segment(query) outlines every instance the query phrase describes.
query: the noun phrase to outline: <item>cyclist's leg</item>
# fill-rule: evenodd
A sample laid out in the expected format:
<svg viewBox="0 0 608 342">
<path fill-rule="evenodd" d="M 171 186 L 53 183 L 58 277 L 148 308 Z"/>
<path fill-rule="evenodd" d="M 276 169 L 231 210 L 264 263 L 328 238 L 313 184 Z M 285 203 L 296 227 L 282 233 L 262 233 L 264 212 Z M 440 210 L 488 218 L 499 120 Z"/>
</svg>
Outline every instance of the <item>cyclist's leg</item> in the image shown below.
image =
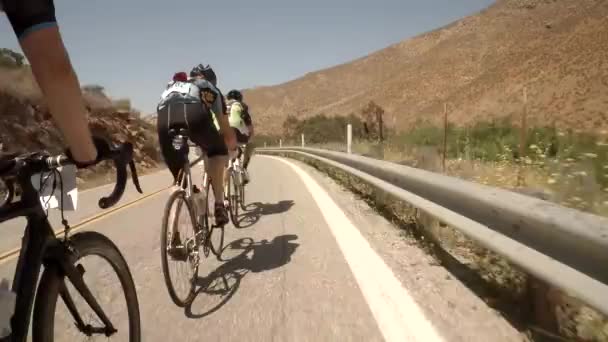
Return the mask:
<svg viewBox="0 0 608 342">
<path fill-rule="evenodd" d="M 224 178 L 225 184 L 227 187 L 228 179 L 228 166 L 230 165 L 230 161 L 235 162 L 235 160 L 239 158 L 239 148 L 238 148 L 234 151 L 229 151 L 229 159 L 226 165 L 226 167 L 224 173 Z M 240 132 L 236 128 L 232 127 L 231 128 L 234 132 L 237 139 L 237 145 L 239 145 L 240 144 L 239 137 Z"/>
<path fill-rule="evenodd" d="M 249 141 L 249 136 L 242 134 L 239 130 L 235 129 L 235 133 L 237 138 L 238 145 L 245 145 L 244 148 L 245 149 L 241 148 L 242 153 L 241 157 L 243 158 L 243 163 L 244 179 L 243 178 L 244 184 L 248 184 L 250 179 L 248 173 L 247 168 L 251 155 L 252 151 L 250 147 L 251 143 Z"/>
<path fill-rule="evenodd" d="M 228 216 L 224 204 L 224 172 L 228 159 L 228 152 L 222 136 L 215 127 L 208 112 L 201 114 L 199 109 L 198 113 L 188 113 L 188 121 L 191 133 L 191 140 L 205 151 L 207 156 L 205 166 L 210 178 L 215 200 L 215 219 L 217 225 L 223 225 L 228 223 Z"/>
<path fill-rule="evenodd" d="M 247 169 L 252 156 L 256 146 L 255 147 L 255 143 L 252 141 L 248 141 L 246 146 L 245 147 L 244 155 L 243 168 L 246 169 Z"/>
<path fill-rule="evenodd" d="M 183 166 L 187 157 L 184 153 L 180 153 L 173 148 L 172 139 L 168 133 L 171 123 L 169 123 L 169 106 L 165 106 L 163 109 L 157 110 L 157 131 L 161 154 L 165 163 L 171 172 L 175 182 L 180 170 Z"/>
</svg>

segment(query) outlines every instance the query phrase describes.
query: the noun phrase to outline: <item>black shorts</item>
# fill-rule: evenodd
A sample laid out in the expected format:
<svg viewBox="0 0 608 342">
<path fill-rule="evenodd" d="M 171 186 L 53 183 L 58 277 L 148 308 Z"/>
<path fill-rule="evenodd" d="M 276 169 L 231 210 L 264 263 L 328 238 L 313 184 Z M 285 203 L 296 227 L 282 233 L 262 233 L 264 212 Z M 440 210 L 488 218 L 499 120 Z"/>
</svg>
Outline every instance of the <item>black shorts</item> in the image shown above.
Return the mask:
<svg viewBox="0 0 608 342">
<path fill-rule="evenodd" d="M 249 141 L 249 136 L 242 133 L 236 128 L 233 127 L 233 129 L 235 133 L 238 145 L 239 144 L 247 144 Z"/>
<path fill-rule="evenodd" d="M 208 157 L 221 156 L 227 156 L 228 152 L 223 137 L 214 125 L 212 116 L 213 114 L 199 103 L 192 103 L 188 104 L 180 103 L 173 103 L 157 109 L 157 129 L 161 153 L 165 161 L 175 178 L 187 160 L 188 148 L 177 152 L 172 145 L 172 139 L 169 135 L 169 129 L 177 129 L 184 128 L 188 130 L 190 140 L 201 148 L 201 149 Z"/>
</svg>

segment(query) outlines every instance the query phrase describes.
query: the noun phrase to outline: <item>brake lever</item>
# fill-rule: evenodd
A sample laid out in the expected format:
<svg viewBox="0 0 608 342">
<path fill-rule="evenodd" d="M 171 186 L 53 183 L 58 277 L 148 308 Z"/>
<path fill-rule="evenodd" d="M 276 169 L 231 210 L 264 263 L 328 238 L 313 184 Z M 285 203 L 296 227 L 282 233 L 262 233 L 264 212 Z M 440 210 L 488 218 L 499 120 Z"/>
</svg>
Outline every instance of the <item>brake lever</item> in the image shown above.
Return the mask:
<svg viewBox="0 0 608 342">
<path fill-rule="evenodd" d="M 99 207 L 103 209 L 109 208 L 118 202 L 124 193 L 127 180 L 127 161 L 131 161 L 133 150 L 132 144 L 125 143 L 120 147 L 111 152 L 111 156 L 109 159 L 113 160 L 114 165 L 116 172 L 116 181 L 115 186 L 110 195 L 103 197 L 99 200 Z"/>
<path fill-rule="evenodd" d="M 135 164 L 133 160 L 132 159 L 129 163 L 129 167 L 130 167 L 133 184 L 135 185 L 135 187 L 140 194 L 143 194 L 143 192 L 140 185 Z"/>
</svg>

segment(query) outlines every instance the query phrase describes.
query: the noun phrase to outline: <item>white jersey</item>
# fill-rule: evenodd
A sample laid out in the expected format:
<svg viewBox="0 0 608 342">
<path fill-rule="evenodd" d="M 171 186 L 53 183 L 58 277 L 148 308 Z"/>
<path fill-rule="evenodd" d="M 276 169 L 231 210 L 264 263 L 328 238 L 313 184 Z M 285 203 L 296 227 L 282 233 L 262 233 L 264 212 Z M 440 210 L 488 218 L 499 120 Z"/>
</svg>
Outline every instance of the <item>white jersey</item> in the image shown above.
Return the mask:
<svg viewBox="0 0 608 342">
<path fill-rule="evenodd" d="M 162 108 L 167 105 L 173 103 L 201 103 L 200 93 L 202 89 L 209 89 L 217 95 L 215 102 L 211 106 L 211 110 L 215 115 L 219 115 L 223 114 L 224 109 L 222 104 L 221 93 L 213 84 L 205 80 L 196 80 L 192 82 L 180 82 L 182 81 L 169 82 L 167 89 L 163 91 L 158 107 Z"/>
</svg>

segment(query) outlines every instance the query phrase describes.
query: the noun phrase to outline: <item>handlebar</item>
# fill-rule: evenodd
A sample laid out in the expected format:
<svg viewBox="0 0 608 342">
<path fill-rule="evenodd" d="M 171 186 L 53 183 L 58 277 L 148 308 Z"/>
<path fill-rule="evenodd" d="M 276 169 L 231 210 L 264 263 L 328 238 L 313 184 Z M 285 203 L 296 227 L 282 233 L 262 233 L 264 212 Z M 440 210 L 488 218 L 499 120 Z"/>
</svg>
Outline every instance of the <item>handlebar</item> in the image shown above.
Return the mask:
<svg viewBox="0 0 608 342">
<path fill-rule="evenodd" d="M 127 178 L 127 164 L 129 165 L 131 172 L 132 180 L 138 192 L 143 193 L 140 186 L 133 158 L 133 146 L 129 143 L 124 143 L 116 149 L 112 149 L 107 159 L 113 159 L 116 172 L 116 182 L 113 191 L 107 196 L 100 199 L 98 204 L 100 208 L 105 209 L 114 205 L 119 201 L 123 194 L 126 186 Z"/>
<path fill-rule="evenodd" d="M 133 145 L 130 143 L 123 143 L 117 146 L 113 146 L 101 156 L 101 160 L 113 160 L 116 171 L 116 182 L 113 190 L 109 195 L 101 198 L 98 203 L 100 208 L 106 209 L 116 204 L 121 198 L 125 190 L 127 179 L 127 165 L 129 165 L 133 183 L 139 193 L 144 193 L 141 189 L 137 173 L 133 159 Z M 4 160 L 3 169 L 0 173 L 3 177 L 7 174 L 26 174 L 30 175 L 41 172 L 47 172 L 62 166 L 75 164 L 70 158 L 65 155 L 59 155 L 51 156 L 41 153 L 33 153 L 16 157 L 10 160 Z"/>
</svg>

